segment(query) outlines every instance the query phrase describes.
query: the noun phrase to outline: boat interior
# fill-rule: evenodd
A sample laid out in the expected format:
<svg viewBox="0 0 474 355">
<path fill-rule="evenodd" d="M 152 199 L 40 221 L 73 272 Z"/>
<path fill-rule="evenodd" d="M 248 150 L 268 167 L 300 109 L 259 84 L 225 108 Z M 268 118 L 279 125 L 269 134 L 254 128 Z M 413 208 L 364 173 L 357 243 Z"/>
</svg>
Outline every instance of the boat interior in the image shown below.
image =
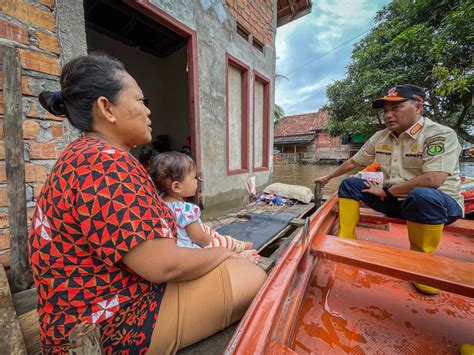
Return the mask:
<svg viewBox="0 0 474 355">
<path fill-rule="evenodd" d="M 336 237 L 338 230 L 337 196 L 333 196 L 308 219 L 304 228 L 282 257 L 235 332 L 225 353 L 248 353 L 277 354 L 313 353 L 386 354 L 458 354 L 461 344 L 474 344 L 474 221 L 460 220 L 444 228 L 442 242 L 433 256 L 409 250 L 408 236 L 405 221 L 387 217 L 367 208 L 361 208 L 360 222 L 356 229 L 357 240 Z M 442 291 L 436 295 L 425 295 L 416 290 L 412 282 L 433 286 Z"/>
</svg>

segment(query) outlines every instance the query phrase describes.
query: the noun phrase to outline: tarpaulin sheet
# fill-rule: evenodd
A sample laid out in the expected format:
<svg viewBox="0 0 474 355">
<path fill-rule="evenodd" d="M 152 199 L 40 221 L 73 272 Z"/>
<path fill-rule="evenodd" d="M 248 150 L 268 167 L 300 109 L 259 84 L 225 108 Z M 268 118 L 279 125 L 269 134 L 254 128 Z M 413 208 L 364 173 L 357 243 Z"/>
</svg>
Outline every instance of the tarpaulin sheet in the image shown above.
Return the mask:
<svg viewBox="0 0 474 355">
<path fill-rule="evenodd" d="M 237 220 L 217 230 L 221 235 L 229 235 L 239 240 L 247 242 L 253 242 L 253 248 L 258 250 L 286 227 L 292 219 L 293 219 L 299 216 L 295 213 L 266 212 L 262 213 L 247 213 L 248 220 Z"/>
</svg>

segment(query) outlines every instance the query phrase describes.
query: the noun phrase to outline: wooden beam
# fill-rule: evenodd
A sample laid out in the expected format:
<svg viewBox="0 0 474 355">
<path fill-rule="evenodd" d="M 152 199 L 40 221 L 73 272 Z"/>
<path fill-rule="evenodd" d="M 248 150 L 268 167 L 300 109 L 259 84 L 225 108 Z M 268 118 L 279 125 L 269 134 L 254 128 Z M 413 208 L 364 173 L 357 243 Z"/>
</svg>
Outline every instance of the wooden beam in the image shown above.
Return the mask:
<svg viewBox="0 0 474 355">
<path fill-rule="evenodd" d="M 27 223 L 26 200 L 25 171 L 23 136 L 22 125 L 22 103 L 21 80 L 21 66 L 19 53 L 16 48 L 5 46 L 0 46 L 0 54 L 3 73 L 4 121 L 5 152 L 8 206 L 9 225 L 11 245 L 11 268 L 12 288 L 13 292 L 23 291 L 29 288 L 32 281 L 32 276 L 28 261 L 27 246 Z"/>
<path fill-rule="evenodd" d="M 381 213 L 375 211 L 369 208 L 360 208 L 360 221 L 365 222 L 372 223 L 377 222 L 381 224 L 394 223 L 402 224 L 406 224 L 406 220 L 401 219 L 387 216 Z M 470 237 L 474 237 L 474 220 L 460 219 L 449 225 L 444 225 L 444 230 L 447 231 L 463 234 Z"/>
<path fill-rule="evenodd" d="M 311 252 L 315 256 L 354 266 L 398 278 L 425 284 L 447 291 L 474 298 L 474 263 L 433 255 L 381 245 L 364 241 L 341 238 L 329 235 L 316 235 L 313 241 Z"/>
<path fill-rule="evenodd" d="M 13 304 L 10 288 L 3 265 L 0 265 L 0 354 L 26 354 L 26 351 L 21 330 Z"/>
</svg>

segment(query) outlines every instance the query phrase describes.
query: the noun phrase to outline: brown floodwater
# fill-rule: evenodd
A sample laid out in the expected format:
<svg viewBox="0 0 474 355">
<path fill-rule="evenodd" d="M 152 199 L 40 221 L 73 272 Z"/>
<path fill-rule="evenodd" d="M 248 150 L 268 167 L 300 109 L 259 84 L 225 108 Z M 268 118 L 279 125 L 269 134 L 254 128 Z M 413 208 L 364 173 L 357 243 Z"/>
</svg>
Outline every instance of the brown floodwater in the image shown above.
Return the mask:
<svg viewBox="0 0 474 355">
<path fill-rule="evenodd" d="M 301 185 L 314 189 L 314 179 L 327 174 L 337 168 L 337 165 L 323 164 L 306 165 L 296 164 L 282 164 L 280 165 L 274 165 L 273 170 L 272 182 L 279 182 L 296 185 Z M 205 221 L 242 208 L 242 198 L 228 201 L 223 203 L 209 207 L 203 210 L 202 217 Z M 341 176 L 330 181 L 323 190 L 323 194 L 330 195 L 336 191 L 341 181 L 346 176 Z M 474 162 L 463 162 L 460 164 L 461 174 L 469 176 L 474 176 Z"/>
</svg>

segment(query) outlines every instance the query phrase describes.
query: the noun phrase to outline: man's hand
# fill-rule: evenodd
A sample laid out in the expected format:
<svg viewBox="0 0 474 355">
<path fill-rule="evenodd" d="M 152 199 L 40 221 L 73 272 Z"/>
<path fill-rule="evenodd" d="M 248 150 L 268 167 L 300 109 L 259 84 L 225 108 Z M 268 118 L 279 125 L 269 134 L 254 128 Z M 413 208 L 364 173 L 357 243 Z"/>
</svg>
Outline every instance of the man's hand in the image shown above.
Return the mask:
<svg viewBox="0 0 474 355">
<path fill-rule="evenodd" d="M 369 188 L 362 190 L 362 192 L 366 192 L 376 196 L 383 197 L 387 196 L 386 195 L 385 191 L 383 189 L 382 185 L 376 182 L 370 181 L 364 181 L 364 184 Z"/>
<path fill-rule="evenodd" d="M 314 182 L 315 184 L 318 183 L 321 185 L 321 189 L 322 188 L 329 182 L 330 178 L 329 179 L 327 175 L 325 176 L 323 176 L 315 179 Z"/>
</svg>

